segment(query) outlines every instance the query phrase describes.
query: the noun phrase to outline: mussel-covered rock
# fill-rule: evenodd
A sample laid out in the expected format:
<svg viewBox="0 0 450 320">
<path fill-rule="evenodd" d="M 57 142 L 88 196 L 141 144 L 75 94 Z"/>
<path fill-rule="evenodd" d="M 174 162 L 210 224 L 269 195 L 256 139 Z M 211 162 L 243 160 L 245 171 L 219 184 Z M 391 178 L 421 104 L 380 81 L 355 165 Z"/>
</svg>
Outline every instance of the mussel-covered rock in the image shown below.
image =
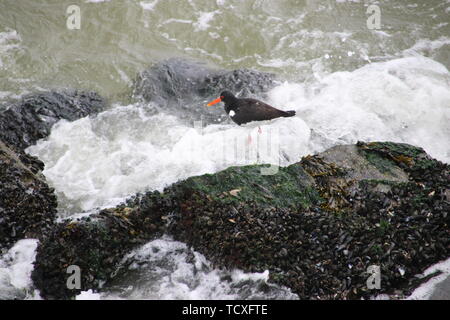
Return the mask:
<svg viewBox="0 0 450 320">
<path fill-rule="evenodd" d="M 300 162 L 283 169 L 275 176 L 260 176 L 246 177 L 244 167 L 237 173 L 225 175 L 226 170 L 215 175 L 192 178 L 180 183 L 187 191 L 180 197 L 178 220 L 170 226 L 170 232 L 179 240 L 187 242 L 220 266 L 255 271 L 270 270 L 271 280 L 289 287 L 303 299 L 343 299 L 369 297 L 374 294 L 402 290 L 406 295 L 417 284 L 414 276 L 430 265 L 450 256 L 449 200 L 445 197 L 450 181 L 449 166 L 431 158 L 421 149 L 406 144 L 386 143 L 360 143 L 353 146 L 337 146 L 319 155 L 306 157 Z M 379 290 L 367 287 L 368 270 L 371 265 L 380 266 L 381 286 Z M 292 183 L 291 179 L 304 181 L 303 185 Z M 246 194 L 247 190 L 256 193 L 251 197 Z M 232 190 L 243 190 L 242 196 L 237 193 Z M 314 181 L 308 184 L 308 189 L 304 188 L 306 181 Z M 289 178 L 281 178 L 287 173 Z"/>
<path fill-rule="evenodd" d="M 108 281 L 116 273 L 114 269 L 121 256 L 133 247 L 163 232 L 171 234 L 175 239 L 185 242 L 204 255 L 217 266 L 240 269 L 251 272 L 269 270 L 271 281 L 288 287 L 302 299 L 351 299 L 368 298 L 375 294 L 393 292 L 407 294 L 417 285 L 416 275 L 431 265 L 450 256 L 450 204 L 448 196 L 450 169 L 448 165 L 431 158 L 422 149 L 410 145 L 386 142 L 359 143 L 349 146 L 338 146 L 317 155 L 305 157 L 299 162 L 280 169 L 273 175 L 260 174 L 263 166 L 232 167 L 217 173 L 190 178 L 167 187 L 162 193 L 150 192 L 138 195 L 121 206 L 104 213 L 102 219 L 63 224 L 39 247 L 33 277 L 36 285 L 46 298 L 70 298 L 76 293 L 65 288 L 66 267 L 71 264 L 79 265 L 83 271 L 83 289 L 99 288 L 99 281 Z M 380 269 L 380 288 L 367 285 L 372 265 Z M 130 211 L 129 217 L 111 223 L 116 215 L 126 209 Z"/>
<path fill-rule="evenodd" d="M 39 139 L 46 137 L 50 132 L 52 126 L 62 118 L 71 121 L 103 110 L 105 106 L 105 100 L 95 93 L 70 90 L 59 92 L 54 91 L 25 95 L 20 101 L 0 107 L 0 247 L 6 248 L 18 239 L 33 237 L 40 238 L 46 235 L 53 225 L 55 220 L 57 203 L 53 188 L 48 186 L 41 172 L 45 165 L 36 158 L 25 153 L 23 149 L 33 144 Z"/>
<path fill-rule="evenodd" d="M 146 199 L 142 201 L 138 200 L 114 209 L 104 210 L 96 214 L 73 221 L 69 220 L 58 224 L 44 241 L 38 247 L 32 278 L 35 285 L 40 291 L 41 296 L 47 299 L 69 299 L 83 290 L 101 288 L 102 284 L 114 277 L 118 272 L 117 267 L 124 254 L 135 247 L 162 235 L 162 231 L 165 224 L 165 217 L 153 212 L 159 212 L 151 206 L 160 202 L 157 200 L 153 201 Z M 76 266 L 80 271 L 80 288 L 67 286 L 71 271 L 70 266 Z"/>
<path fill-rule="evenodd" d="M 36 158 L 29 155 L 20 150 L 9 147 L 0 140 L 0 249 L 6 249 L 15 242 L 24 238 L 42 238 L 54 225 L 54 221 L 56 214 L 57 201 L 53 189 L 48 186 L 41 172 L 44 168 L 44 164 Z"/>
<path fill-rule="evenodd" d="M 24 97 L 19 101 L 0 108 L 0 139 L 10 145 L 18 148 L 23 149 L 33 144 L 38 140 L 48 136 L 53 125 L 61 119 L 72 121 L 93 114 L 97 113 L 105 109 L 106 103 L 104 99 L 94 92 L 88 92 L 73 90 L 68 90 L 59 92 L 53 91 L 31 94 Z"/>
</svg>

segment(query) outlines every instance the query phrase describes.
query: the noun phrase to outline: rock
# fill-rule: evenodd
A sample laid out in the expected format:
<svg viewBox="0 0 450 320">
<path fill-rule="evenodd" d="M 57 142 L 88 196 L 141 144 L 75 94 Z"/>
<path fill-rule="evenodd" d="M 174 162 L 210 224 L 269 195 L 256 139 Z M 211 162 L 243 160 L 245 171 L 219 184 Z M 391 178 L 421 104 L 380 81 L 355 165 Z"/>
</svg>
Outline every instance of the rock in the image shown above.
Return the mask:
<svg viewBox="0 0 450 320">
<path fill-rule="evenodd" d="M 14 146 L 20 149 L 24 149 L 33 144 L 38 140 L 49 135 L 52 126 L 61 119 L 72 121 L 104 110 L 106 104 L 103 98 L 93 92 L 87 92 L 71 90 L 60 92 L 48 92 L 33 94 L 23 97 L 20 101 L 8 106 L 0 108 L 0 139 L 9 145 Z"/>
<path fill-rule="evenodd" d="M 24 97 L 19 101 L 8 106 L 0 108 L 0 176 L 1 180 L 0 191 L 0 247 L 6 248 L 14 242 L 23 238 L 43 238 L 54 225 L 56 214 L 57 201 L 53 189 L 48 186 L 41 172 L 44 168 L 44 164 L 40 160 L 25 153 L 24 149 L 49 134 L 52 126 L 61 119 L 72 121 L 103 110 L 106 102 L 94 92 L 68 91 L 61 92 L 46 92 L 29 95 Z"/>
<path fill-rule="evenodd" d="M 90 289 L 99 289 L 104 282 L 113 278 L 118 272 L 117 267 L 122 258 L 124 253 L 161 235 L 165 222 L 162 216 L 155 211 L 150 197 L 140 202 L 132 203 L 114 209 L 104 210 L 97 214 L 74 221 L 66 221 L 57 225 L 46 240 L 38 247 L 35 265 L 32 275 L 33 284 L 40 290 L 41 296 L 50 299 L 66 299 L 71 298 L 83 291 Z M 77 265 L 81 270 L 81 289 L 69 289 L 66 284 L 69 276 L 67 270 L 70 265 Z M 156 199 L 155 204 L 160 203 Z"/>
<path fill-rule="evenodd" d="M 430 300 L 450 300 L 450 277 L 449 277 L 444 280 L 440 282 L 436 285 L 435 291 L 431 294 Z"/>
<path fill-rule="evenodd" d="M 13 150 L 0 141 L 0 249 L 7 249 L 10 245 L 19 240 L 25 238 L 41 238 L 50 231 L 53 226 L 56 215 L 57 200 L 53 189 L 48 186 L 44 178 L 40 172 L 44 169 L 44 164 L 36 158 L 29 155 L 19 150 Z"/>
<path fill-rule="evenodd" d="M 167 187 L 163 193 L 153 192 L 138 195 L 121 206 L 102 212 L 103 216 L 73 224 L 67 222 L 60 224 L 38 248 L 33 276 L 34 283 L 45 298 L 71 298 L 77 293 L 66 289 L 66 269 L 69 264 L 82 265 L 83 290 L 100 287 L 98 281 L 109 281 L 114 275 L 121 257 L 132 248 L 164 232 L 191 246 L 219 267 L 237 268 L 250 272 L 270 271 L 270 281 L 288 287 L 302 299 L 353 299 L 366 298 L 379 293 L 409 294 L 416 284 L 414 276 L 433 264 L 450 256 L 450 205 L 446 196 L 450 179 L 450 166 L 431 158 L 420 148 L 404 144 L 385 142 L 362 143 L 352 146 L 339 146 L 318 155 L 304 157 L 300 162 L 281 168 L 276 175 L 261 175 L 261 166 L 232 167 L 217 173 L 190 178 Z M 367 288 L 368 267 L 372 265 L 381 266 L 381 290 Z M 125 219 L 123 210 L 129 212 Z"/>
<path fill-rule="evenodd" d="M 400 182 L 408 182 L 408 176 L 406 172 L 400 168 L 394 165 L 390 165 L 389 160 L 383 160 L 383 158 L 379 157 L 380 162 L 385 161 L 389 166 L 389 170 L 385 170 L 372 161 L 376 157 L 375 155 L 368 158 L 361 156 L 361 150 L 355 145 L 344 145 L 332 147 L 319 155 L 325 161 L 333 164 L 345 170 L 347 179 L 365 180 L 369 179 L 380 180 L 386 180 Z"/>
<path fill-rule="evenodd" d="M 201 119 L 208 123 L 218 123 L 227 118 L 222 108 L 207 108 L 206 103 L 215 98 L 225 89 L 229 90 L 240 96 L 260 96 L 275 86 L 275 75 L 246 69 L 241 69 L 230 71 L 213 69 L 201 63 L 177 58 L 172 58 L 156 64 L 139 74 L 135 83 L 134 95 L 146 101 L 155 103 L 155 112 L 164 112 L 173 114 L 183 119 L 196 121 Z"/>
</svg>

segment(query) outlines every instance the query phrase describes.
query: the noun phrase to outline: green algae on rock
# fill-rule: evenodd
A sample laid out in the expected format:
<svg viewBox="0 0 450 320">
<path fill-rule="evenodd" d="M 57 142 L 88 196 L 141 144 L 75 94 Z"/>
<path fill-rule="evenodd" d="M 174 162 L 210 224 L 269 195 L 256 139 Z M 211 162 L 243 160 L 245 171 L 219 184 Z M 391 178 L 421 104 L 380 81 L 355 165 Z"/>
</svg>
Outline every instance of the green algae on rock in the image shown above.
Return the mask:
<svg viewBox="0 0 450 320">
<path fill-rule="evenodd" d="M 303 169 L 302 167 L 295 164 L 284 168 L 280 168 L 277 174 L 273 175 L 260 175 L 261 166 L 256 165 L 240 167 L 231 167 L 215 174 L 208 174 L 196 177 L 192 177 L 182 182 L 176 184 L 171 187 L 176 190 L 180 189 L 180 195 L 195 193 L 200 194 L 210 200 L 225 204 L 246 204 L 251 202 L 255 202 L 262 206 L 276 206 L 298 208 L 307 208 L 321 199 L 313 187 L 314 181 Z"/>
</svg>

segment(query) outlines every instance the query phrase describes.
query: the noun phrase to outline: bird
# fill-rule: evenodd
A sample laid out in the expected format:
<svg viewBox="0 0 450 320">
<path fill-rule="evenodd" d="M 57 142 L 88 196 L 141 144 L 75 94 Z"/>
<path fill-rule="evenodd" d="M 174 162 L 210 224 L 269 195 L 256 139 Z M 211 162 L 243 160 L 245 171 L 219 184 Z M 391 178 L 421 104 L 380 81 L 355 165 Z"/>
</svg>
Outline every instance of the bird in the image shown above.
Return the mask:
<svg viewBox="0 0 450 320">
<path fill-rule="evenodd" d="M 225 103 L 224 107 L 225 111 L 235 123 L 239 125 L 254 121 L 263 121 L 283 117 L 290 117 L 295 116 L 296 112 L 292 110 L 290 111 L 286 111 L 280 110 L 256 99 L 250 98 L 238 98 L 231 92 L 227 90 L 221 92 L 220 97 L 212 101 L 207 104 L 208 107 L 220 102 L 224 102 Z"/>
</svg>

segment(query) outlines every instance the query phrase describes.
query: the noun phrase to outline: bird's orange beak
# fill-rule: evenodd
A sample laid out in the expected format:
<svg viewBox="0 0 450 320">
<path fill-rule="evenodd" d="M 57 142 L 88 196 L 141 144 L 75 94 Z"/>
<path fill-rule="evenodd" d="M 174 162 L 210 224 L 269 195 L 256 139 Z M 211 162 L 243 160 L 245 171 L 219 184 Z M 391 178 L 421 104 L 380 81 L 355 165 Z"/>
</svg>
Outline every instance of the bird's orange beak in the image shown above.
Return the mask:
<svg viewBox="0 0 450 320">
<path fill-rule="evenodd" d="M 222 97 L 220 97 L 212 101 L 207 104 L 208 107 L 213 105 L 222 101 Z"/>
</svg>

